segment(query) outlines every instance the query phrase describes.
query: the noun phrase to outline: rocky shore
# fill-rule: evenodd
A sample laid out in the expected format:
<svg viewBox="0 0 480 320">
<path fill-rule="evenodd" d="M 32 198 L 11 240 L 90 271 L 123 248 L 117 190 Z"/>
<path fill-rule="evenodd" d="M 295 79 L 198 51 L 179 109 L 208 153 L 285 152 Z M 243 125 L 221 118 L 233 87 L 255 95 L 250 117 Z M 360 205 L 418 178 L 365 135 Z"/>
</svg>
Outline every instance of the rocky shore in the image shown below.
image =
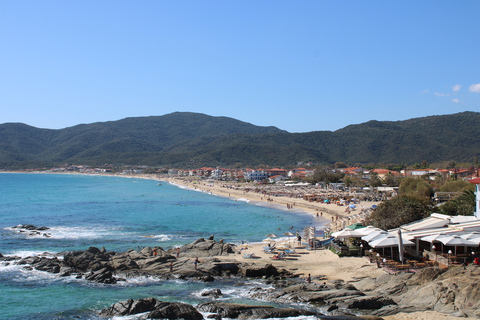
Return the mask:
<svg viewBox="0 0 480 320">
<path fill-rule="evenodd" d="M 298 273 L 252 260 L 236 260 L 235 245 L 203 238 L 181 247 L 165 250 L 160 247 L 131 250 L 122 253 L 110 252 L 103 248 L 91 247 L 84 251 L 65 252 L 56 256 L 43 255 L 24 258 L 0 255 L 0 261 L 5 265 L 12 264 L 23 265 L 25 269 L 34 269 L 65 276 L 73 276 L 89 281 L 107 284 L 114 284 L 129 277 L 144 275 L 167 279 L 187 279 L 212 282 L 224 278 L 243 280 L 258 277 L 272 286 L 268 289 L 254 288 L 247 293 L 250 298 L 279 305 L 289 305 L 293 307 L 254 306 L 222 302 L 215 300 L 223 295 L 218 288 L 201 294 L 211 298 L 211 301 L 194 306 L 179 302 L 163 302 L 153 298 L 122 301 L 100 312 L 101 316 L 107 317 L 140 314 L 146 318 L 161 319 L 203 319 L 202 313 L 209 313 L 211 318 L 258 319 L 313 315 L 321 319 L 329 319 L 334 316 L 344 319 L 356 318 L 355 314 L 362 314 L 370 320 L 397 314 L 430 310 L 459 317 L 479 317 L 480 297 L 479 283 L 480 269 L 475 265 L 451 269 L 445 272 L 437 268 L 427 268 L 414 273 L 385 274 L 376 278 L 364 277 L 347 281 L 316 276 L 310 284 L 298 277 Z"/>
</svg>

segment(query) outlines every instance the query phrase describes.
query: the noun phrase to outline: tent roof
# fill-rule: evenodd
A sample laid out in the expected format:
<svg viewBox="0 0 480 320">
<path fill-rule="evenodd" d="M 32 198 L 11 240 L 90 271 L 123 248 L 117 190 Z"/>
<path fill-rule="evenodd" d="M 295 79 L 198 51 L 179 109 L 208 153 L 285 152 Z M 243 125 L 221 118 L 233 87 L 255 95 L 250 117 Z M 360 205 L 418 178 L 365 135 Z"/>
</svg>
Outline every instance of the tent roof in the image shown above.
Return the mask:
<svg viewBox="0 0 480 320">
<path fill-rule="evenodd" d="M 356 223 L 354 224 L 353 224 L 349 226 L 345 227 L 353 230 L 364 228 L 365 228 L 367 227 L 360 223 Z"/>
</svg>

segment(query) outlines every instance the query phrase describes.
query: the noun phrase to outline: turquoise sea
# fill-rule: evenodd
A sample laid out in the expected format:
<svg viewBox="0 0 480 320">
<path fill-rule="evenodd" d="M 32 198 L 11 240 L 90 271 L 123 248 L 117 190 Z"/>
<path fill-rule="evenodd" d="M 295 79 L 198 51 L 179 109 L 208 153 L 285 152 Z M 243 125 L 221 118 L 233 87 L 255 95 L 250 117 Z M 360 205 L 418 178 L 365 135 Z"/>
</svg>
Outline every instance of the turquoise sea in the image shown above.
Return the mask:
<svg viewBox="0 0 480 320">
<path fill-rule="evenodd" d="M 272 232 L 280 235 L 288 231 L 291 226 L 298 230 L 311 225 L 319 225 L 326 222 L 303 213 L 287 212 L 242 201 L 236 201 L 168 184 L 152 180 L 106 176 L 54 174 L 34 174 L 0 173 L 0 253 L 4 255 L 29 256 L 47 252 L 52 254 L 72 250 L 84 250 L 91 246 L 119 252 L 149 246 L 160 246 L 165 249 L 189 243 L 199 238 L 212 236 L 232 243 L 259 242 Z M 210 288 L 220 288 L 225 295 L 222 299 L 233 302 L 263 303 L 249 300 L 246 294 L 253 287 L 267 285 L 257 281 L 250 281 L 241 286 L 236 286 L 231 280 L 217 281 L 210 283 L 178 280 L 168 281 L 147 277 L 133 278 L 124 283 L 113 285 L 96 284 L 71 277 L 61 277 L 40 271 L 28 270 L 23 267 L 0 262 L 0 300 L 5 308 L 0 308 L 0 319 L 97 319 L 97 311 L 121 300 L 152 297 L 165 301 L 183 301 L 194 305 L 206 301 L 200 296 L 201 291 Z M 21 224 L 50 227 L 51 237 L 33 237 L 18 233 L 12 227 Z"/>
</svg>

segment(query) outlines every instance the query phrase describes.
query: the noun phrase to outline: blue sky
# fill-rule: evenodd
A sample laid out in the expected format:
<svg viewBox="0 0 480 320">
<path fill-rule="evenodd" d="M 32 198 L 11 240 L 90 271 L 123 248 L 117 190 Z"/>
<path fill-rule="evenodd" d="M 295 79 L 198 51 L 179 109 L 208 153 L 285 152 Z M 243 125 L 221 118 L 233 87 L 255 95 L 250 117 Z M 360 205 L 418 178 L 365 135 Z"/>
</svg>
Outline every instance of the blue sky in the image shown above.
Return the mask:
<svg viewBox="0 0 480 320">
<path fill-rule="evenodd" d="M 480 111 L 480 1 L 209 1 L 20 1 L 0 1 L 0 123 L 19 122 L 42 128 L 58 129 L 82 123 L 117 120 L 127 117 L 162 115 L 177 111 L 199 112 L 214 116 L 227 116 L 261 126 L 273 126 L 292 132 L 334 130 L 375 119 L 391 121 L 468 111 Z"/>
</svg>

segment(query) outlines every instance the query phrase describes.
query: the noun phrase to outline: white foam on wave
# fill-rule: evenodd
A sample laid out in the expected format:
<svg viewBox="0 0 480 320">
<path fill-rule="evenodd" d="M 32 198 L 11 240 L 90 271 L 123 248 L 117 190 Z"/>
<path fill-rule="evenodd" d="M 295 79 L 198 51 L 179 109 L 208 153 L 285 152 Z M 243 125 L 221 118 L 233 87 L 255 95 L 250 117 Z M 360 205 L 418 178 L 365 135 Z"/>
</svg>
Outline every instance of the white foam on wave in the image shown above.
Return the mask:
<svg viewBox="0 0 480 320">
<path fill-rule="evenodd" d="M 148 238 L 152 238 L 159 242 L 163 242 L 172 240 L 173 236 L 171 235 L 161 234 L 159 235 L 150 235 L 144 236 L 142 237 Z"/>
<path fill-rule="evenodd" d="M 122 228 L 118 227 L 107 227 L 103 226 L 93 227 L 75 227 L 55 226 L 48 229 L 36 232 L 29 230 L 21 229 L 22 231 L 16 228 L 11 227 L 3 228 L 6 230 L 12 231 L 19 235 L 23 235 L 27 238 L 62 239 L 96 239 L 100 237 L 108 236 L 117 235 Z"/>
<path fill-rule="evenodd" d="M 6 256 L 16 256 L 22 258 L 30 257 L 35 256 L 40 256 L 50 258 L 56 257 L 56 252 L 37 251 L 31 250 L 16 250 L 18 251 L 14 251 L 7 253 L 2 253 Z M 62 257 L 58 257 L 56 258 L 63 259 L 63 257 Z"/>
</svg>

